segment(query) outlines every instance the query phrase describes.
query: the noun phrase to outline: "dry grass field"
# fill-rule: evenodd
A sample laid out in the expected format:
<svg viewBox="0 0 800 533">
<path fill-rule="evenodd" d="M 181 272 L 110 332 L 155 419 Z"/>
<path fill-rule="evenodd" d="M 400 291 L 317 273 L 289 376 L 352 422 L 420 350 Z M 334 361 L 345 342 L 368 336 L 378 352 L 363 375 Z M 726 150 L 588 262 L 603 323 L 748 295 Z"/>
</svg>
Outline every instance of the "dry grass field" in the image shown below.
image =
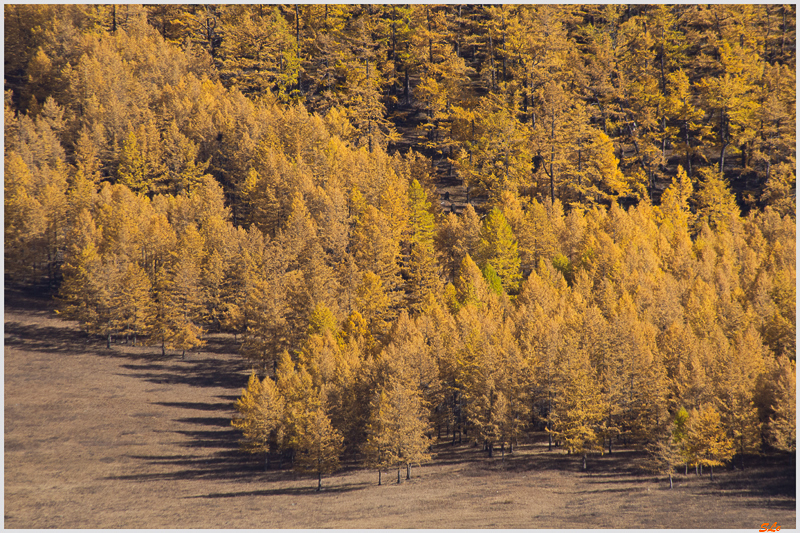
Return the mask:
<svg viewBox="0 0 800 533">
<path fill-rule="evenodd" d="M 642 453 L 623 450 L 590 459 L 588 471 L 582 473 L 579 461 L 560 450 L 549 451 L 541 434 L 522 444 L 512 456 L 488 458 L 478 448 L 464 445 L 436 444 L 434 462 L 412 470 L 412 479 L 397 485 L 395 473 L 384 475 L 384 486 L 377 486 L 377 473 L 349 465 L 323 482 L 323 492 L 315 492 L 316 480 L 285 470 L 264 471 L 261 459 L 240 453 L 230 422 L 233 402 L 246 382 L 249 367 L 235 356 L 232 338 L 213 338 L 200 354 L 161 356 L 160 349 L 113 345 L 110 350 L 98 339 L 85 340 L 72 323 L 58 319 L 48 298 L 5 289 L 5 513 L 5 528 L 729 528 L 758 529 L 763 522 L 777 523 L 783 529 L 796 527 L 795 463 L 783 455 L 751 459 L 747 469 L 720 468 L 712 482 L 707 475 L 675 475 L 675 489 L 641 470 Z"/>
</svg>

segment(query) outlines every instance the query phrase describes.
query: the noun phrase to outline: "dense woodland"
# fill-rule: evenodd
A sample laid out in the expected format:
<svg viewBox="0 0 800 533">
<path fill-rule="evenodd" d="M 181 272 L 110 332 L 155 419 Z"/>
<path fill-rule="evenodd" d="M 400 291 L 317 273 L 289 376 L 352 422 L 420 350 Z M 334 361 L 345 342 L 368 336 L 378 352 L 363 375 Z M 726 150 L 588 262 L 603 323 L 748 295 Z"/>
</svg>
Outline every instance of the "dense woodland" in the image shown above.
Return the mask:
<svg viewBox="0 0 800 533">
<path fill-rule="evenodd" d="M 395 5 L 5 6 L 5 275 L 7 283 L 50 285 L 63 316 L 77 321 L 88 335 L 155 347 L 174 355 L 200 348 L 209 334 L 232 334 L 255 371 L 236 405 L 244 449 L 283 458 L 319 476 L 335 470 L 342 457 L 355 457 L 378 471 L 427 461 L 433 440 L 475 441 L 489 454 L 510 452 L 526 432 L 546 430 L 556 444 L 579 457 L 634 446 L 650 450 L 654 467 L 669 473 L 675 465 L 718 466 L 767 449 L 795 450 L 796 268 L 796 59 L 795 6 Z M 467 192 L 459 205 L 442 192 L 445 183 Z"/>
</svg>

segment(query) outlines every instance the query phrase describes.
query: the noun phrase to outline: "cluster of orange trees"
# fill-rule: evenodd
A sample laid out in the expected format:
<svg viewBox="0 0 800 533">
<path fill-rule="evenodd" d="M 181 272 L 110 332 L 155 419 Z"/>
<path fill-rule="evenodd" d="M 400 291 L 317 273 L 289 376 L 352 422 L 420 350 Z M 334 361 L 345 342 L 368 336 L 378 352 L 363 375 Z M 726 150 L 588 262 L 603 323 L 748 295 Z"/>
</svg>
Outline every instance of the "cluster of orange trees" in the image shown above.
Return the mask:
<svg viewBox="0 0 800 533">
<path fill-rule="evenodd" d="M 342 453 L 357 453 L 378 470 L 426 461 L 431 437 L 469 438 L 505 452 L 532 428 L 541 427 L 570 452 L 583 455 L 621 445 L 647 446 L 660 464 L 718 465 L 767 445 L 795 449 L 795 15 L 794 6 L 146 6 L 13 6 L 5 9 L 5 271 L 8 281 L 56 286 L 61 312 L 89 333 L 185 352 L 201 346 L 206 332 L 233 332 L 256 370 L 237 405 L 244 447 L 255 452 L 293 450 L 297 465 L 320 475 L 334 469 Z M 443 213 L 434 184 L 446 165 L 481 202 L 458 213 Z"/>
</svg>

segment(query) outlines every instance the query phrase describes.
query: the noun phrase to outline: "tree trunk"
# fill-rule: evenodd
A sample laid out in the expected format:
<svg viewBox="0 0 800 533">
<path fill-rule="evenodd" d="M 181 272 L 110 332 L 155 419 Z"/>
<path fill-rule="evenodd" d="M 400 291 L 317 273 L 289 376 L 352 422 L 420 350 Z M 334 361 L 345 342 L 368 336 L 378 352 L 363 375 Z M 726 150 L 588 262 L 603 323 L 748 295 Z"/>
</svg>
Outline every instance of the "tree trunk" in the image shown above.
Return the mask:
<svg viewBox="0 0 800 533">
<path fill-rule="evenodd" d="M 730 141 L 728 140 L 726 129 L 727 125 L 724 121 L 724 113 L 722 118 L 721 116 L 721 137 L 722 145 L 720 155 L 719 166 L 719 170 L 720 174 L 724 173 L 725 156 L 727 147 Z"/>
<path fill-rule="evenodd" d="M 378 470 L 379 476 L 379 481 L 378 485 L 381 486 L 382 484 L 381 474 L 381 470 L 380 469 Z"/>
<path fill-rule="evenodd" d="M 489 33 L 489 53 L 491 69 L 491 88 L 494 89 L 496 88 L 495 71 L 494 58 L 493 47 L 493 43 L 491 31 Z"/>
<path fill-rule="evenodd" d="M 395 23 L 396 15 L 396 4 L 392 9 L 392 23 L 391 27 L 392 33 L 392 38 L 391 59 L 394 66 L 394 72 L 397 73 L 398 69 L 396 51 L 396 21 Z M 391 92 L 390 91 L 391 96 L 396 94 L 396 81 L 393 81 L 390 88 Z"/>
<path fill-rule="evenodd" d="M 401 483 L 401 479 L 400 468 L 398 465 L 397 474 L 397 483 L 399 484 Z"/>
<path fill-rule="evenodd" d="M 404 80 L 404 89 L 405 105 L 410 105 L 410 88 L 409 73 L 409 69 L 408 65 L 405 65 Z"/>
<path fill-rule="evenodd" d="M 555 119 L 554 114 L 551 121 L 551 152 L 550 171 L 549 175 L 550 179 L 550 183 L 551 203 L 554 203 L 554 166 L 553 168 L 555 145 L 554 131 L 555 123 Z"/>
<path fill-rule="evenodd" d="M 583 460 L 582 458 L 583 464 L 582 469 L 585 471 L 587 468 L 587 460 L 586 453 L 583 454 Z"/>
<path fill-rule="evenodd" d="M 411 470 L 410 463 L 407 463 L 407 474 L 406 479 L 409 480 L 410 480 L 410 472 Z"/>
<path fill-rule="evenodd" d="M 321 472 L 318 472 L 318 486 L 316 490 L 316 491 L 320 491 L 321 489 Z"/>
<path fill-rule="evenodd" d="M 688 121 L 684 121 L 684 125 L 686 148 L 686 162 L 687 166 L 686 171 L 688 177 L 692 177 L 691 152 Z M 684 102 L 685 105 L 685 99 Z"/>
<path fill-rule="evenodd" d="M 673 489 L 673 483 L 672 474 L 670 471 L 669 475 L 670 489 Z"/>
<path fill-rule="evenodd" d="M 428 41 L 429 47 L 429 64 L 433 64 L 432 44 L 432 40 L 430 37 L 431 32 L 430 11 L 429 6 L 426 10 L 426 15 L 428 27 L 428 31 L 429 37 Z"/>
<path fill-rule="evenodd" d="M 502 36 L 503 56 L 503 81 L 507 81 L 507 73 L 506 69 L 507 61 L 506 38 L 506 31 L 505 20 L 504 7 L 501 3 L 501 23 L 503 30 Z"/>
</svg>

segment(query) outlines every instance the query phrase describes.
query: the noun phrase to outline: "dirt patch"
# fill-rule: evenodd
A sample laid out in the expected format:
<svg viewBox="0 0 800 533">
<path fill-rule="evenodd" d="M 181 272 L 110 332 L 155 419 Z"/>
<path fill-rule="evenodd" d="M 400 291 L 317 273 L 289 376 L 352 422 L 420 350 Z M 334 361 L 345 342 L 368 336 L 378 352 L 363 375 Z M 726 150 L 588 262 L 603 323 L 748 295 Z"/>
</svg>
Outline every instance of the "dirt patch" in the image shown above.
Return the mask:
<svg viewBox="0 0 800 533">
<path fill-rule="evenodd" d="M 348 464 L 339 474 L 323 480 L 324 491 L 315 493 L 316 480 L 284 470 L 263 471 L 262 459 L 238 452 L 236 431 L 231 429 L 232 403 L 246 383 L 249 367 L 236 356 L 232 338 L 216 335 L 201 353 L 161 357 L 160 349 L 119 345 L 106 349 L 104 340 L 83 337 L 72 323 L 58 319 L 48 298 L 5 289 L 5 528 L 672 528 L 758 528 L 763 522 L 777 523 L 783 528 L 796 528 L 795 467 L 786 457 L 761 457 L 745 470 L 722 469 L 711 482 L 708 476 L 675 475 L 676 488 L 669 491 L 666 482 L 641 473 L 642 453 L 628 450 L 590 459 L 588 472 L 580 471 L 580 461 L 558 450 L 548 451 L 544 436 L 536 435 L 505 457 L 487 458 L 476 446 L 436 444 L 434 463 L 412 469 L 412 479 L 398 485 L 396 472 L 383 474 L 384 485 L 377 487 L 377 473 Z"/>
</svg>

